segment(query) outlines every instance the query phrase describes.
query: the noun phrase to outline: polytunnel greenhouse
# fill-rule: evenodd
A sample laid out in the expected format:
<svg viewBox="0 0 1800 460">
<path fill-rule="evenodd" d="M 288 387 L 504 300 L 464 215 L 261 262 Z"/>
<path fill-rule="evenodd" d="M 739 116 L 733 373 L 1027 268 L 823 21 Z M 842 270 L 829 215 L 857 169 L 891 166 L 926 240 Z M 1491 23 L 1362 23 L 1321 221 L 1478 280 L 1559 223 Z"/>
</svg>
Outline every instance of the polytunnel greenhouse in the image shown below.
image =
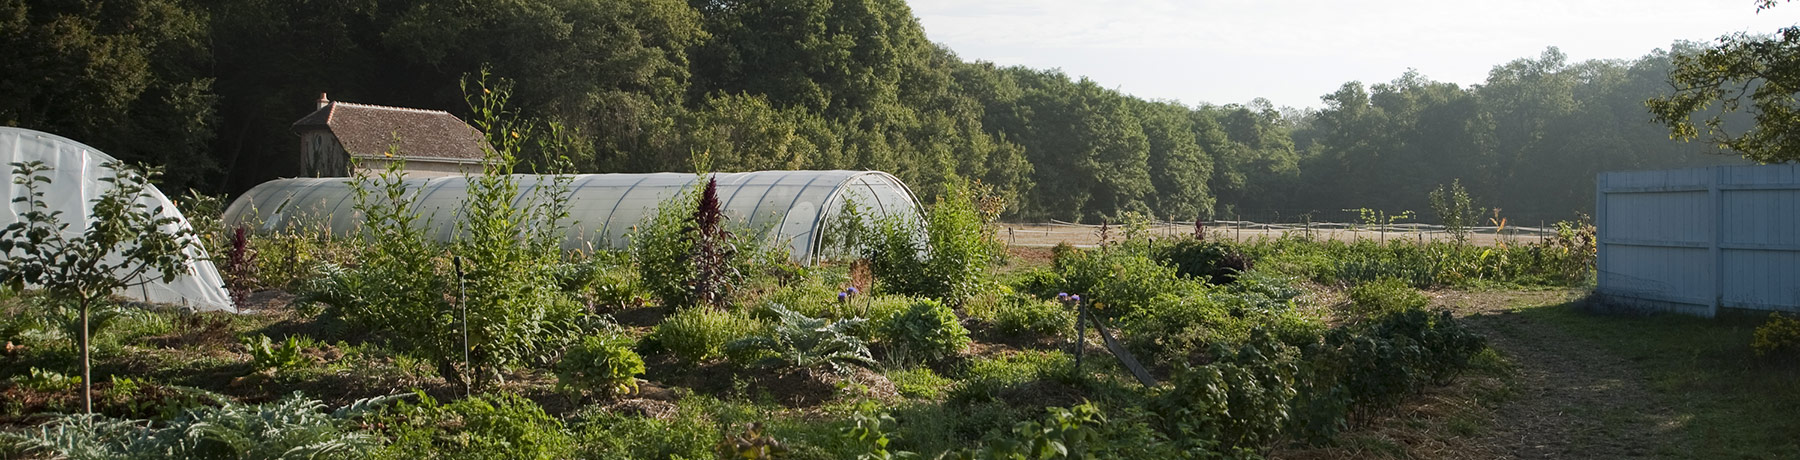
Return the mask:
<svg viewBox="0 0 1800 460">
<path fill-rule="evenodd" d="M 721 207 L 733 231 L 760 232 L 767 244 L 786 244 L 792 260 L 813 263 L 821 253 L 826 228 L 837 219 L 847 203 L 853 203 L 865 219 L 918 216 L 918 201 L 902 181 L 885 172 L 832 170 L 828 171 L 769 171 L 711 174 L 717 181 Z M 570 218 L 561 222 L 568 227 L 563 246 L 567 250 L 626 249 L 631 231 L 654 215 L 658 205 L 697 183 L 698 175 L 682 173 L 653 173 L 645 174 L 589 174 L 568 176 Z M 223 216 L 228 225 L 250 227 L 261 233 L 284 232 L 324 232 L 341 237 L 355 234 L 361 221 L 349 178 L 278 179 L 256 186 L 234 201 Z M 469 177 L 408 178 L 402 181 L 409 195 L 416 199 L 427 235 L 441 242 L 454 240 L 469 187 Z M 531 200 L 537 187 L 554 186 L 556 175 L 516 175 L 519 186 L 517 205 Z"/>
</svg>

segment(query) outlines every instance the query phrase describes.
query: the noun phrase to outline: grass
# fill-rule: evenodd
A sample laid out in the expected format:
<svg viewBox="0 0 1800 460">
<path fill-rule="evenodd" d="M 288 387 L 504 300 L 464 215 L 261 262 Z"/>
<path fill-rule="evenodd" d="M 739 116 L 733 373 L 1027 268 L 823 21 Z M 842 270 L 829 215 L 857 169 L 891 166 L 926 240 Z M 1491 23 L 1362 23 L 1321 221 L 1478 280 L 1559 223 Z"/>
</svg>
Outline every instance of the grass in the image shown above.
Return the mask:
<svg viewBox="0 0 1800 460">
<path fill-rule="evenodd" d="M 1800 359 L 1774 360 L 1756 357 L 1750 347 L 1751 333 L 1765 316 L 1727 317 L 1713 320 L 1673 315 L 1633 316 L 1592 314 L 1568 304 L 1519 309 L 1521 314 L 1596 345 L 1600 351 L 1621 357 L 1645 375 L 1648 390 L 1673 412 L 1669 419 L 1680 436 L 1657 448 L 1658 455 L 1687 458 L 1800 458 L 1800 416 Z"/>
</svg>

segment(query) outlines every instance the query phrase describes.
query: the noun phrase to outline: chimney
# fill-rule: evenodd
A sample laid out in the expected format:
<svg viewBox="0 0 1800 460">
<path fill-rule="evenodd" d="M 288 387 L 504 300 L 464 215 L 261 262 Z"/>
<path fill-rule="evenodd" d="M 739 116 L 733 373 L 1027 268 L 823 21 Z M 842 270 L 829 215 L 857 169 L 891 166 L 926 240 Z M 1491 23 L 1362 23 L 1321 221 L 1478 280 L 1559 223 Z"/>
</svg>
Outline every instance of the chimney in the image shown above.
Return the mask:
<svg viewBox="0 0 1800 460">
<path fill-rule="evenodd" d="M 331 101 L 328 98 L 326 93 L 322 92 L 317 103 L 317 108 L 324 108 L 329 105 Z"/>
</svg>

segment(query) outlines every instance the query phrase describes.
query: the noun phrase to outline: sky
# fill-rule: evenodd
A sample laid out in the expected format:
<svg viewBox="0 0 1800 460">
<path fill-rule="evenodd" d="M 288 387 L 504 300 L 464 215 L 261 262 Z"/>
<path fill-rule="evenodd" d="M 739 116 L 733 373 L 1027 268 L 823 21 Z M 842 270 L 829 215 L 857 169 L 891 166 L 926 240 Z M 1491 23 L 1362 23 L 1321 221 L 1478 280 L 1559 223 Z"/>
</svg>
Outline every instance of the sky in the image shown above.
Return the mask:
<svg viewBox="0 0 1800 460">
<path fill-rule="evenodd" d="M 1244 103 L 1261 96 L 1280 106 L 1321 108 L 1321 98 L 1350 80 L 1370 84 L 1392 80 L 1411 68 L 1430 79 L 1467 85 L 1482 83 L 1491 67 L 1517 59 L 1538 57 L 1548 46 L 1557 46 L 1572 63 L 1592 59 L 1634 59 L 1681 40 L 1709 42 L 1732 32 L 1771 33 L 1800 22 L 1800 3 L 1757 12 L 1754 0 L 1290 0 L 1279 2 L 1242 0 L 908 0 L 930 40 L 946 45 L 965 60 L 1056 69 L 1144 99 L 1173 100 L 1191 105 Z"/>
</svg>

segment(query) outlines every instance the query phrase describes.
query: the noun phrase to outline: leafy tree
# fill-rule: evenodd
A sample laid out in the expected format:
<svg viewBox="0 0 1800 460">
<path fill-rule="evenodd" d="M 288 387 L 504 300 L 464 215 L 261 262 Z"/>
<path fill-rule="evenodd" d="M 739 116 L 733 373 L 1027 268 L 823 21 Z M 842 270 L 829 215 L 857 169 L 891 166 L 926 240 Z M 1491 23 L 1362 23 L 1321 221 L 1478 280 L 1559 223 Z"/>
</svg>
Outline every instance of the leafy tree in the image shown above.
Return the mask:
<svg viewBox="0 0 1800 460">
<path fill-rule="evenodd" d="M 1757 36 L 1741 33 L 1721 38 L 1715 46 L 1690 54 L 1676 55 L 1668 80 L 1675 90 L 1674 94 L 1649 99 L 1646 104 L 1656 121 L 1667 126 L 1671 137 L 1688 141 L 1704 136 L 1707 142 L 1717 147 L 1738 152 L 1750 160 L 1765 163 L 1800 161 L 1800 102 L 1793 97 L 1800 89 L 1800 26 L 1782 28 L 1775 36 Z M 1728 125 L 1727 113 L 1750 113 L 1755 123 L 1740 130 Z M 1773 4 L 1764 1 L 1765 8 Z M 1696 124 L 1695 117 L 1703 118 Z"/>
<path fill-rule="evenodd" d="M 218 169 L 206 145 L 212 140 L 217 99 L 211 89 L 214 81 L 206 72 L 211 56 L 206 44 L 206 14 L 179 0 L 160 0 L 31 2 L 14 0 L 0 2 L 0 125 L 38 129 L 80 140 L 124 161 L 165 166 L 167 186 L 184 189 L 210 181 Z"/>
<path fill-rule="evenodd" d="M 89 323 L 90 313 L 118 291 L 156 281 L 170 282 L 185 272 L 189 252 L 198 242 L 171 210 L 146 205 L 157 170 L 115 163 L 104 166 L 114 172 L 114 176 L 101 178 L 108 186 L 91 204 L 89 220 L 76 230 L 45 202 L 45 187 L 51 184 L 48 167 L 37 161 L 13 164 L 13 183 L 26 191 L 13 202 L 24 204 L 18 221 L 0 231 L 0 253 L 6 256 L 0 263 L 0 281 L 17 291 L 27 285 L 40 286 L 53 301 L 75 305 L 80 315 L 79 342 L 85 412 L 92 413 L 92 385 Z"/>
</svg>

